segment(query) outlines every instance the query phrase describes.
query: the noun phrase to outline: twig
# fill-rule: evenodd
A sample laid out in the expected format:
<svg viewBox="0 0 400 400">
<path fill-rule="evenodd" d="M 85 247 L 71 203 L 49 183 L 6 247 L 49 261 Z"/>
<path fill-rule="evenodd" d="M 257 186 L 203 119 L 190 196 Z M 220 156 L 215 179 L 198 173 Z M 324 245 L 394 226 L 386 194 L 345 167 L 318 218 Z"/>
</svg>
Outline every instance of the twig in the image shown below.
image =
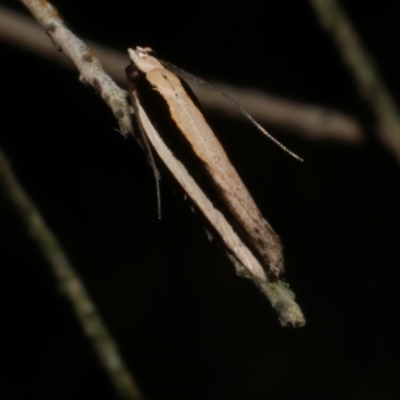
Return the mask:
<svg viewBox="0 0 400 400">
<path fill-rule="evenodd" d="M 345 11 L 336 0 L 310 0 L 311 4 L 314 8 L 319 17 L 321 23 L 331 34 L 337 45 L 343 59 L 353 74 L 358 86 L 360 93 L 367 99 L 375 113 L 378 120 L 379 126 L 378 132 L 381 140 L 388 150 L 394 154 L 400 163 L 400 114 L 398 108 L 386 87 L 375 64 L 365 48 L 359 36 L 353 27 Z"/>
<path fill-rule="evenodd" d="M 263 272 L 261 266 L 254 265 L 257 269 L 258 276 L 248 270 L 232 255 L 228 254 L 228 255 L 235 267 L 237 275 L 251 280 L 268 299 L 275 310 L 277 312 L 282 326 L 301 327 L 305 325 L 306 321 L 301 309 L 295 301 L 295 293 L 290 289 L 288 284 L 280 280 L 274 281 L 270 281 Z"/>
<path fill-rule="evenodd" d="M 31 236 L 41 250 L 48 262 L 61 288 L 70 302 L 86 334 L 91 340 L 94 348 L 103 366 L 106 370 L 120 398 L 126 400 L 138 400 L 143 399 L 134 380 L 120 356 L 115 342 L 101 318 L 99 313 L 87 292 L 81 280 L 55 236 L 45 223 L 38 209 L 20 185 L 5 155 L 0 148 L 0 187 L 16 209 Z"/>
<path fill-rule="evenodd" d="M 260 289 L 268 298 L 273 307 L 278 313 L 282 326 L 295 326 L 299 327 L 304 326 L 306 322 L 303 314 L 299 306 L 295 301 L 295 295 L 286 283 L 281 281 L 269 282 L 259 285 Z"/>
<path fill-rule="evenodd" d="M 222 89 L 231 95 L 258 121 L 271 127 L 275 127 L 296 133 L 309 140 L 331 140 L 338 141 L 352 145 L 357 145 L 364 141 L 363 128 L 356 120 L 342 113 L 326 108 L 297 102 L 266 94 L 259 91 L 240 88 L 215 82 L 214 85 Z M 55 52 L 52 44 L 37 25 L 28 18 L 4 8 L 0 7 L 0 39 L 40 55 L 45 58 L 68 67 L 72 66 L 61 53 Z M 105 71 L 121 84 L 125 84 L 126 80 L 124 69 L 129 62 L 126 54 L 107 48 L 95 43 L 88 42 L 90 47 L 96 54 L 101 61 Z M 203 106 L 214 112 L 222 113 L 231 117 L 240 118 L 240 114 L 227 102 L 221 97 L 202 87 L 194 87 Z"/>
<path fill-rule="evenodd" d="M 119 123 L 120 129 L 124 134 L 133 133 L 130 108 L 126 98 L 126 93 L 120 88 L 115 83 L 104 71 L 94 51 L 68 29 L 58 12 L 56 8 L 46 1 L 34 0 L 19 0 L 26 6 L 53 41 L 53 44 L 66 55 L 73 63 L 80 73 L 80 81 L 86 84 L 90 84 L 102 98 L 111 109 L 115 117 Z"/>
</svg>

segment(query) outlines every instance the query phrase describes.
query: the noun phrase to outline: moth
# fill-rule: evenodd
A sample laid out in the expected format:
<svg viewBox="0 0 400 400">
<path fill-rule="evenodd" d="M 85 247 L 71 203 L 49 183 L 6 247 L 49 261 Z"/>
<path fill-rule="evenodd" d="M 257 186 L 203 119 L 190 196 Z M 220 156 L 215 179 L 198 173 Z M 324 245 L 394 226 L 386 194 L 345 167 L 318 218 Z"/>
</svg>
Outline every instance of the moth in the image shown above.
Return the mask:
<svg viewBox="0 0 400 400">
<path fill-rule="evenodd" d="M 150 48 L 127 49 L 131 63 L 126 69 L 130 97 L 136 119 L 146 145 L 153 150 L 166 166 L 188 195 L 201 211 L 223 240 L 236 267 L 257 281 L 276 280 L 284 271 L 284 264 L 281 241 L 270 225 L 262 215 L 221 145 L 201 112 L 199 103 L 184 80 L 177 76 L 176 73 L 184 77 L 190 75 L 176 67 L 153 56 Z M 227 94 L 223 95 L 233 101 Z M 277 143 L 290 153 L 284 146 Z"/>
</svg>

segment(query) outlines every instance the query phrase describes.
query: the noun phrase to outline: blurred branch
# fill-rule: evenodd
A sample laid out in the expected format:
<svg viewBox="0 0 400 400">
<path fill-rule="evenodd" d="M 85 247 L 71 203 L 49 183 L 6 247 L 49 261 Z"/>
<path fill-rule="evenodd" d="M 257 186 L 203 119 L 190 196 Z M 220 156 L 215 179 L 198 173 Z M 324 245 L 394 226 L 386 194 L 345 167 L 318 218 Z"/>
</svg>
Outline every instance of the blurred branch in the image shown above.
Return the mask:
<svg viewBox="0 0 400 400">
<path fill-rule="evenodd" d="M 257 120 L 271 127 L 275 127 L 296 133 L 302 137 L 311 140 L 333 140 L 354 145 L 360 144 L 364 139 L 363 129 L 357 121 L 342 113 L 329 109 L 313 105 L 309 105 L 269 95 L 256 90 L 242 89 L 230 85 L 226 85 L 215 82 L 214 85 L 222 89 L 231 95 Z M 44 34 L 42 29 L 28 18 L 0 7 L 0 40 L 11 43 L 62 65 L 71 67 L 62 53 L 55 52 L 52 44 Z M 124 70 L 129 61 L 126 54 L 88 42 L 102 63 L 104 68 L 119 84 L 126 85 Z M 208 108 L 214 112 L 224 113 L 230 117 L 241 118 L 240 114 L 222 97 L 202 87 L 196 87 L 195 90 L 198 95 L 203 106 Z M 57 44 L 65 50 L 60 44 L 60 39 Z M 125 131 L 130 129 L 126 126 Z M 93 51 L 89 53 L 94 56 Z"/>
<path fill-rule="evenodd" d="M 87 293 L 81 280 L 57 239 L 44 221 L 38 209 L 23 189 L 16 178 L 6 157 L 0 148 L 0 187 L 16 209 L 31 236 L 42 252 L 49 264 L 61 288 L 72 305 L 76 315 L 77 315 L 86 334 L 91 340 L 96 353 L 100 361 L 106 370 L 120 398 L 126 400 L 138 400 L 142 398 L 135 382 L 120 356 L 115 342 L 101 318 L 97 309 Z"/>
<path fill-rule="evenodd" d="M 379 126 L 378 132 L 381 140 L 388 150 L 396 156 L 400 163 L 400 114 L 398 108 L 386 87 L 375 64 L 365 48 L 359 36 L 353 27 L 345 11 L 336 0 L 310 0 L 311 4 L 314 8 L 319 17 L 321 24 L 329 31 L 336 43 L 343 59 L 354 76 L 361 94 L 367 99 L 375 113 Z"/>
</svg>

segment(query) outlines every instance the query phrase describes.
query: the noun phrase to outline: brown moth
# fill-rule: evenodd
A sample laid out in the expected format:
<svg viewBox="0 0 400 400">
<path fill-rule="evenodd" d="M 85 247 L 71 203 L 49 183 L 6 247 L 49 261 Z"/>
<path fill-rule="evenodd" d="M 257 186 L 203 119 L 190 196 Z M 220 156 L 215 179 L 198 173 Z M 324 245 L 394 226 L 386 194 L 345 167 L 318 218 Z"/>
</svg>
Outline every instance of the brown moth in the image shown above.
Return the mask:
<svg viewBox="0 0 400 400">
<path fill-rule="evenodd" d="M 164 66 L 161 61 L 151 55 L 151 49 L 138 47 L 134 50 L 128 49 L 131 64 L 126 70 L 131 100 L 139 127 L 149 144 L 192 200 L 202 212 L 223 240 L 236 266 L 242 268 L 254 278 L 261 281 L 268 279 L 277 279 L 284 271 L 282 247 L 279 237 L 264 218 L 201 112 L 197 101 L 184 81 Z M 153 115 L 154 109 L 162 107 L 166 129 L 159 123 L 157 114 Z"/>
</svg>

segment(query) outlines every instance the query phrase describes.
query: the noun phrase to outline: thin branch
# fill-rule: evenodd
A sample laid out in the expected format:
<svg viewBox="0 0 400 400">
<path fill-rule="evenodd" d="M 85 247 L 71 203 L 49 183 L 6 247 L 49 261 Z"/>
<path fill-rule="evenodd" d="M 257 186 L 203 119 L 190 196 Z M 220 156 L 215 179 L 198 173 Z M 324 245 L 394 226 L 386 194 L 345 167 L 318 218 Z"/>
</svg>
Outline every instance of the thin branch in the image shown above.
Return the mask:
<svg viewBox="0 0 400 400">
<path fill-rule="evenodd" d="M 111 109 L 116 119 L 118 120 L 121 131 L 126 135 L 133 132 L 130 109 L 125 92 L 115 84 L 115 83 L 104 71 L 94 51 L 68 29 L 65 23 L 59 14 L 56 8 L 46 1 L 34 0 L 20 0 L 29 10 L 52 40 L 54 45 L 70 59 L 78 70 L 80 74 L 79 78 L 81 82 L 91 85 Z M 18 32 L 20 41 L 22 38 L 20 32 Z M 31 43 L 33 39 L 29 39 Z"/>
<path fill-rule="evenodd" d="M 344 114 L 331 109 L 297 102 L 266 94 L 260 91 L 246 89 L 215 82 L 214 86 L 222 89 L 234 98 L 258 121 L 270 127 L 275 127 L 295 133 L 308 140 L 332 140 L 354 145 L 358 145 L 364 141 L 364 134 L 362 126 L 354 119 Z M 44 34 L 42 29 L 28 18 L 16 13 L 0 7 L 0 40 L 6 41 L 55 62 L 71 67 L 62 53 L 55 52 L 52 44 Z M 124 69 L 129 62 L 126 54 L 107 48 L 95 43 L 88 42 L 90 47 L 96 54 L 101 61 L 105 71 L 111 75 L 118 83 L 125 85 L 126 81 Z M 194 89 L 198 95 L 203 106 L 214 112 L 222 113 L 232 118 L 241 118 L 234 108 L 220 96 L 204 88 L 196 86 Z"/>
<path fill-rule="evenodd" d="M 344 61 L 352 73 L 357 83 L 360 92 L 368 101 L 374 111 L 379 124 L 379 137 L 388 150 L 395 155 L 400 163 L 400 115 L 399 110 L 388 90 L 375 64 L 365 48 L 359 36 L 353 26 L 345 11 L 336 0 L 310 0 L 310 3 L 314 8 L 319 17 L 321 23 L 330 33 L 335 41 L 337 46 Z"/>
<path fill-rule="evenodd" d="M 256 274 L 252 273 L 241 264 L 236 257 L 228 253 L 229 258 L 235 266 L 237 275 L 244 278 L 250 279 L 268 299 L 275 310 L 277 312 L 282 326 L 301 327 L 305 325 L 306 321 L 301 309 L 295 301 L 295 293 L 288 287 L 290 286 L 281 280 L 274 281 L 270 281 L 263 271 L 261 266 L 257 263 L 254 265 L 258 272 L 258 277 Z"/>
<path fill-rule="evenodd" d="M 72 265 L 56 237 L 46 224 L 37 208 L 19 183 L 5 155 L 0 148 L 0 187 L 16 209 L 31 236 L 44 255 L 61 288 L 72 306 L 86 334 L 90 339 L 100 361 L 107 372 L 120 398 L 126 400 L 138 400 L 143 399 L 134 380 L 119 354 L 116 344 L 86 290 L 79 276 Z"/>
<path fill-rule="evenodd" d="M 279 280 L 276 282 L 272 282 L 268 281 L 259 285 L 261 292 L 265 294 L 274 308 L 278 313 L 282 326 L 292 326 L 299 327 L 304 326 L 306 322 L 303 314 L 299 306 L 295 301 L 295 295 L 294 293 L 285 282 Z"/>
</svg>

